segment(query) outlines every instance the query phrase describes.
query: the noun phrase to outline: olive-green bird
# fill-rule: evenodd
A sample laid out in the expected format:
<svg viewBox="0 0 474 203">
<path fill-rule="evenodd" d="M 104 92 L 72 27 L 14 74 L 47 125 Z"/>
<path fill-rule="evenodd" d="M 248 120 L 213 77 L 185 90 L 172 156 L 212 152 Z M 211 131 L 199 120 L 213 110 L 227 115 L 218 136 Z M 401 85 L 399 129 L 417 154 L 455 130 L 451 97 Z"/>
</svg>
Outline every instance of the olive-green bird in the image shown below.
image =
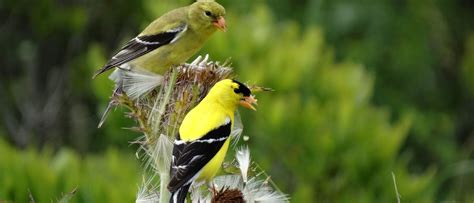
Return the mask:
<svg viewBox="0 0 474 203">
<path fill-rule="evenodd" d="M 121 49 L 100 69 L 94 74 L 94 78 L 100 74 L 115 67 L 119 68 L 109 77 L 116 82 L 118 88 L 123 88 L 129 97 L 133 98 L 137 97 L 161 84 L 161 75 L 174 66 L 180 65 L 185 62 L 199 50 L 210 36 L 218 29 L 226 32 L 226 25 L 224 17 L 225 13 L 224 7 L 212 0 L 200 0 L 188 6 L 175 9 L 163 15 L 154 21 L 149 25 L 136 37 L 131 40 Z M 133 92 L 127 92 L 129 88 Z"/>
<path fill-rule="evenodd" d="M 163 15 L 154 21 L 149 25 L 137 36 L 131 40 L 114 55 L 101 69 L 97 70 L 93 78 L 109 69 L 118 68 L 108 77 L 116 83 L 114 95 L 121 94 L 125 92 L 128 97 L 134 100 L 152 90 L 161 84 L 162 80 L 162 74 L 174 66 L 184 63 L 201 48 L 210 36 L 217 30 L 226 31 L 226 25 L 224 17 L 225 13 L 224 7 L 212 0 L 200 0 L 188 6 L 175 9 Z M 114 103 L 111 101 L 105 111 L 98 126 L 99 128 L 106 119 L 107 115 Z"/>
</svg>

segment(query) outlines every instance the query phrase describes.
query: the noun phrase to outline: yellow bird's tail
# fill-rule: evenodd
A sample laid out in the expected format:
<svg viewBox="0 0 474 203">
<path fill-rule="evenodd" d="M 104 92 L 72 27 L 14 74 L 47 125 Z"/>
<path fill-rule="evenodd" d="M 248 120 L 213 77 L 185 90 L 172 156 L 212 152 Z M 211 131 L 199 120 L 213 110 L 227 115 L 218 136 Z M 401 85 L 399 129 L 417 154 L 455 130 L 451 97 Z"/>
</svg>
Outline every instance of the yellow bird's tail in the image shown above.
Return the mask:
<svg viewBox="0 0 474 203">
<path fill-rule="evenodd" d="M 184 185 L 180 188 L 171 194 L 170 203 L 184 203 L 186 202 L 186 198 L 189 188 L 191 184 L 191 183 L 186 184 L 188 185 Z"/>
</svg>

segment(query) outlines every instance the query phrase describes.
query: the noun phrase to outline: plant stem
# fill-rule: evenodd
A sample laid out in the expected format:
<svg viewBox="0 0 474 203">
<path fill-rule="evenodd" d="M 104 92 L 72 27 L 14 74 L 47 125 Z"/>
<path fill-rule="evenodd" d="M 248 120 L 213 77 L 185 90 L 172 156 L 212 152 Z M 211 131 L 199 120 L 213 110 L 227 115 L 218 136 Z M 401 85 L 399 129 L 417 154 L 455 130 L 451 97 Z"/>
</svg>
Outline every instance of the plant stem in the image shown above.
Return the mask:
<svg viewBox="0 0 474 203">
<path fill-rule="evenodd" d="M 156 136 L 160 136 L 157 131 L 160 129 L 161 121 L 163 115 L 164 115 L 166 107 L 168 104 L 177 79 L 178 71 L 173 69 L 171 74 L 170 76 L 169 83 L 165 90 L 163 99 L 160 104 L 158 108 L 158 113 L 156 119 L 153 124 L 154 126 L 155 124 L 154 132 L 153 132 Z M 169 182 L 170 177 L 169 175 L 169 171 L 165 170 L 165 172 L 160 173 L 160 201 L 161 203 L 168 202 L 170 198 L 170 194 L 168 190 L 167 189 L 167 185 Z M 175 126 L 168 126 L 172 128 Z M 165 136 L 169 136 L 171 135 L 167 135 Z"/>
<path fill-rule="evenodd" d="M 401 196 L 399 192 L 398 191 L 397 185 L 396 182 L 396 178 L 394 173 L 392 170 L 392 177 L 395 190 L 397 201 L 397 203 L 400 203 L 401 202 L 400 199 Z"/>
<path fill-rule="evenodd" d="M 169 181 L 170 178 L 169 173 L 160 173 L 160 201 L 158 202 L 162 203 L 169 202 L 170 196 L 170 194 L 168 190 L 167 189 L 167 185 Z"/>
<path fill-rule="evenodd" d="M 163 99 L 160 104 L 158 108 L 158 114 L 155 120 L 154 119 L 155 123 L 152 124 L 156 126 L 154 129 L 152 133 L 158 136 L 157 131 L 159 130 L 161 123 L 162 116 L 164 115 L 167 104 L 168 105 L 171 95 L 172 92 L 174 88 L 178 73 L 178 71 L 174 69 L 173 69 L 171 74 L 170 77 L 168 86 L 166 87 Z"/>
</svg>

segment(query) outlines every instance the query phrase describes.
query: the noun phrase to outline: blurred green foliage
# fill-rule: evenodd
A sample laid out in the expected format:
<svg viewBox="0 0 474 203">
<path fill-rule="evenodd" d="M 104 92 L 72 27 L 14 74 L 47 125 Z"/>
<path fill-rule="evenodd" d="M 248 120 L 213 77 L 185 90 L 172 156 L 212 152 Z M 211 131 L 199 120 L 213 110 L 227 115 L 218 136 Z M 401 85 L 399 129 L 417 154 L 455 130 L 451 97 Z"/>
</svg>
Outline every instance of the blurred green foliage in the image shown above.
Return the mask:
<svg viewBox="0 0 474 203">
<path fill-rule="evenodd" d="M 259 95 L 260 104 L 257 112 L 245 113 L 243 117 L 247 128 L 245 132 L 251 137 L 250 144 L 256 159 L 276 181 L 278 185 L 285 185 L 281 190 L 290 192 L 294 202 L 306 202 L 310 200 L 328 201 L 385 202 L 395 201 L 391 172 L 397 173 L 398 185 L 405 201 L 412 202 L 433 202 L 436 185 L 434 178 L 435 170 L 424 171 L 419 174 L 410 174 L 405 160 L 397 160 L 397 156 L 413 121 L 413 116 L 407 113 L 391 125 L 389 111 L 371 106 L 371 99 L 374 83 L 373 77 L 360 64 L 335 62 L 333 51 L 325 45 L 323 35 L 320 29 L 309 27 L 303 32 L 295 23 L 287 23 L 276 26 L 266 6 L 257 6 L 252 14 L 237 17 L 254 19 L 251 25 L 244 20 L 241 24 L 235 23 L 229 26 L 240 30 L 246 26 L 262 25 L 251 35 L 243 35 L 237 32 L 230 32 L 210 43 L 209 47 L 217 50 L 215 55 L 225 56 L 231 54 L 232 50 L 225 51 L 225 47 L 234 47 L 238 50 L 234 66 L 239 68 L 240 78 L 275 88 L 275 92 Z M 229 16 L 231 22 L 238 22 Z M 244 71 L 250 67 L 253 71 Z M 249 43 L 238 43 L 244 40 Z"/>
<path fill-rule="evenodd" d="M 272 177 L 284 192 L 290 193 L 293 202 L 321 201 L 326 202 L 396 202 L 391 172 L 395 173 L 402 202 L 474 201 L 474 166 L 472 162 L 474 150 L 474 35 L 474 3 L 466 1 L 431 0 L 425 1 L 406 1 L 370 0 L 360 1 L 338 0 L 333 1 L 311 0 L 288 1 L 246 0 L 239 1 L 221 0 L 227 11 L 228 32 L 215 34 L 200 53 L 210 53 L 211 59 L 223 61 L 231 57 L 239 79 L 273 88 L 275 92 L 257 95 L 260 104 L 257 112 L 242 111 L 245 133 L 251 137 L 249 142 L 253 157 Z M 41 0 L 33 2 L 7 0 L 0 2 L 0 44 L 5 51 L 0 61 L 0 113 L 2 117 L 0 132 L 10 143 L 23 148 L 34 144 L 41 150 L 37 153 L 31 148 L 21 152 L 1 144 L 0 200 L 11 199 L 20 202 L 27 201 L 29 188 L 36 199 L 43 201 L 54 199 L 78 186 L 78 194 L 72 201 L 85 202 L 113 202 L 122 195 L 131 202 L 137 189 L 139 170 L 128 143 L 139 135 L 121 128 L 135 125 L 122 116 L 120 109 L 111 115 L 102 129 L 96 129 L 97 122 L 107 103 L 113 84 L 104 76 L 90 80 L 93 71 L 99 68 L 113 52 L 156 17 L 169 10 L 190 3 L 184 0 L 176 1 L 147 0 L 135 1 L 67 1 Z M 97 178 L 102 166 L 105 174 L 111 174 L 118 182 L 108 182 L 106 177 Z M 124 152 L 107 150 L 108 146 L 120 147 Z M 81 154 L 62 149 L 62 145 L 69 146 Z"/>
<path fill-rule="evenodd" d="M 69 202 L 134 202 L 139 183 L 140 171 L 137 161 L 133 154 L 120 152 L 115 149 L 110 149 L 99 155 L 89 155 L 85 157 L 80 157 L 74 151 L 64 148 L 56 152 L 48 148 L 39 153 L 33 147 L 24 151 L 20 151 L 7 145 L 3 140 L 0 140 L 0 178 L 0 200 L 4 201 L 23 202 L 30 202 L 30 196 L 37 202 L 56 202 L 60 199 L 62 194 L 66 194 L 77 188 L 76 192 L 72 197 Z"/>
</svg>

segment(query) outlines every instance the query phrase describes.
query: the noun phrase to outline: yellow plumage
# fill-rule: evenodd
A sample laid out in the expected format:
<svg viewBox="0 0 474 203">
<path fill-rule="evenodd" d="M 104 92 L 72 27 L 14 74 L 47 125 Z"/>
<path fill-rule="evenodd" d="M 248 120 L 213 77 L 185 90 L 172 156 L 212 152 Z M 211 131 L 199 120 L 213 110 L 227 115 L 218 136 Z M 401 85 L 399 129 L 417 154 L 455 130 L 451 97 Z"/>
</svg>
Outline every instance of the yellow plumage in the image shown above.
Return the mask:
<svg viewBox="0 0 474 203">
<path fill-rule="evenodd" d="M 179 134 L 174 143 L 172 168 L 171 173 L 171 180 L 167 188 L 173 193 L 172 202 L 183 202 L 189 186 L 195 181 L 210 181 L 216 174 L 220 168 L 224 159 L 230 143 L 230 134 L 234 121 L 234 113 L 238 105 L 241 104 L 246 107 L 250 108 L 251 104 L 256 102 L 250 94 L 250 90 L 243 84 L 234 80 L 227 79 L 216 83 L 205 98 L 193 109 L 186 115 L 179 129 Z"/>
<path fill-rule="evenodd" d="M 224 80 L 215 86 L 203 100 L 202 102 L 189 112 L 183 121 L 180 130 L 181 139 L 184 141 L 190 141 L 198 139 L 204 136 L 208 132 L 218 127 L 226 122 L 226 119 L 230 119 L 231 125 L 231 129 L 233 128 L 234 118 L 234 113 L 240 99 L 238 95 L 233 92 L 231 88 L 238 88 L 238 84 L 234 83 L 230 80 Z M 228 149 L 230 139 L 227 139 L 222 147 L 218 152 L 202 170 L 197 180 L 210 180 L 218 171 L 224 159 Z M 207 119 L 203 123 L 203 118 Z"/>
<path fill-rule="evenodd" d="M 179 130 L 182 140 L 187 141 L 197 140 L 213 129 L 223 124 L 228 117 L 233 124 L 234 112 L 240 101 L 240 96 L 232 91 L 233 89 L 238 88 L 237 83 L 233 83 L 232 80 L 227 79 L 219 82 L 213 87 L 205 98 L 185 116 Z M 207 118 L 204 122 L 203 118 Z"/>
</svg>

